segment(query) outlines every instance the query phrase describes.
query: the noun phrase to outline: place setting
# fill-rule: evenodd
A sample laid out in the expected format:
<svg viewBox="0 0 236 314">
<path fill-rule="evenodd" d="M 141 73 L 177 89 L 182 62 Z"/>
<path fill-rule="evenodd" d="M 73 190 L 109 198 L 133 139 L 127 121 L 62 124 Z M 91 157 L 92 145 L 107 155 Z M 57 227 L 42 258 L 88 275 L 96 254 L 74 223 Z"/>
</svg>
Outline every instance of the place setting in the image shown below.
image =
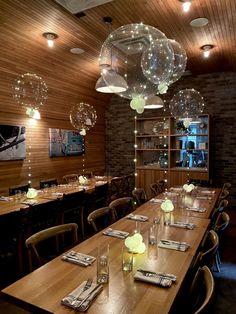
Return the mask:
<svg viewBox="0 0 236 314">
<path fill-rule="evenodd" d="M 144 222 L 149 220 L 149 218 L 147 216 L 141 215 L 130 213 L 127 217 L 126 215 L 126 219 L 128 219 L 138 221 Z"/>
<path fill-rule="evenodd" d="M 188 211 L 192 211 L 202 213 L 206 212 L 207 209 L 203 207 L 186 207 L 187 212 Z"/>
<path fill-rule="evenodd" d="M 109 228 L 105 230 L 102 233 L 105 235 L 117 238 L 124 239 L 129 235 L 129 232 L 117 230 L 113 230 L 112 228 Z"/>
<path fill-rule="evenodd" d="M 159 249 L 160 248 L 163 248 L 175 250 L 184 252 L 187 251 L 190 246 L 190 245 L 185 242 L 175 241 L 173 240 L 161 239 L 158 244 Z"/>
<path fill-rule="evenodd" d="M 171 287 L 172 283 L 176 282 L 177 278 L 175 275 L 163 272 L 156 272 L 139 268 L 141 269 L 137 269 L 136 273 L 134 275 L 134 280 L 136 280 L 145 282 L 167 288 Z"/>
<path fill-rule="evenodd" d="M 83 282 L 75 289 L 61 300 L 61 304 L 82 312 L 87 311 L 87 309 L 91 306 L 92 302 L 96 297 L 103 289 L 103 285 L 100 283 L 94 283 L 92 279 L 90 277 L 88 280 Z"/>
<path fill-rule="evenodd" d="M 77 265 L 84 266 L 88 266 L 92 265 L 92 264 L 96 259 L 95 257 L 81 253 L 72 250 L 62 255 L 61 259 L 64 261 L 72 263 Z"/>
</svg>

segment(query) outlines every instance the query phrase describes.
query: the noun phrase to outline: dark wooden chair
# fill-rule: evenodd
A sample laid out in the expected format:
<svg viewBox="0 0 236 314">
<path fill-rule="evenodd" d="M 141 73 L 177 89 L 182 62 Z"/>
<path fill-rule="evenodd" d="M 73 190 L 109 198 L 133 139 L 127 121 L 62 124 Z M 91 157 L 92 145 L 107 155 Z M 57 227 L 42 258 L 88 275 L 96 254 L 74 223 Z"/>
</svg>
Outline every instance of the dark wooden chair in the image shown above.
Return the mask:
<svg viewBox="0 0 236 314">
<path fill-rule="evenodd" d="M 95 186 L 94 197 L 94 201 L 95 209 L 97 209 L 106 206 L 108 201 L 108 191 L 109 187 L 108 183 L 104 183 L 106 184 L 97 185 Z"/>
<path fill-rule="evenodd" d="M 211 224 L 210 224 L 212 229 L 215 230 L 215 226 L 217 218 L 219 213 L 223 212 L 228 207 L 228 203 L 229 203 L 227 199 L 224 199 L 220 201 L 218 205 L 213 211 L 211 217 Z"/>
<path fill-rule="evenodd" d="M 109 201 L 112 201 L 121 197 L 123 197 L 123 195 L 124 177 L 116 177 L 112 179 L 111 180 L 109 188 Z"/>
<path fill-rule="evenodd" d="M 60 207 L 62 215 L 62 219 L 61 223 L 76 223 L 79 227 L 79 233 L 78 235 L 81 241 L 82 240 L 84 239 L 84 215 L 85 199 L 86 199 L 84 190 L 82 190 L 77 192 L 69 194 L 64 194 L 62 199 L 60 203 Z"/>
<path fill-rule="evenodd" d="M 9 188 L 9 195 L 13 195 L 17 194 L 18 191 L 25 192 L 26 194 L 30 186 L 29 184 L 25 184 L 25 185 L 14 186 Z"/>
<path fill-rule="evenodd" d="M 194 186 L 207 187 L 212 187 L 212 180 L 208 180 L 200 179 L 190 178 L 188 181 L 189 185 L 190 183 L 196 185 Z"/>
<path fill-rule="evenodd" d="M 27 207 L 28 208 L 21 208 L 19 214 L 19 218 L 20 222 L 19 225 L 20 233 L 19 231 L 18 248 L 18 253 L 20 273 L 23 274 L 27 271 L 27 266 L 25 262 L 25 258 L 26 254 L 25 249 L 25 245 L 24 247 L 25 240 L 33 234 L 47 228 L 61 224 L 63 218 L 62 214 L 59 200 L 55 200 L 49 202 Z"/>
<path fill-rule="evenodd" d="M 156 197 L 157 196 L 163 192 L 163 189 L 162 184 L 158 183 L 154 183 L 150 185 L 151 193 L 152 193 L 152 197 Z"/>
<path fill-rule="evenodd" d="M 190 287 L 189 292 L 186 299 L 188 300 L 186 306 L 186 311 L 183 311 L 189 314 L 195 314 L 206 313 L 207 308 L 209 305 L 212 299 L 215 285 L 213 276 L 209 268 L 205 265 L 200 268 L 197 271 L 195 275 L 192 283 Z"/>
<path fill-rule="evenodd" d="M 115 222 L 115 214 L 113 209 L 109 207 L 104 207 L 95 210 L 88 215 L 87 219 L 88 223 L 92 226 L 95 233 L 96 233 L 101 230 L 113 223 Z"/>
<path fill-rule="evenodd" d="M 133 190 L 132 193 L 135 203 L 136 201 L 136 206 L 138 207 L 145 203 L 146 201 L 147 203 L 147 198 L 145 190 L 142 188 L 137 188 Z"/>
<path fill-rule="evenodd" d="M 132 192 L 135 186 L 135 179 L 134 174 L 128 174 L 130 175 L 123 176 L 122 192 L 122 196 L 125 196 L 132 197 Z"/>
<path fill-rule="evenodd" d="M 230 221 L 230 217 L 227 213 L 223 211 L 218 214 L 217 218 L 215 223 L 214 230 L 218 235 L 219 239 L 219 245 L 217 251 L 215 255 L 215 263 L 216 269 L 219 273 L 220 271 L 220 263 L 221 265 L 220 251 L 222 247 L 223 237 L 224 232 L 223 232 L 228 226 Z"/>
<path fill-rule="evenodd" d="M 201 247 L 196 258 L 195 258 L 192 269 L 195 270 L 199 267 L 206 265 L 207 265 L 211 270 L 214 264 L 215 255 L 217 251 L 219 243 L 219 238 L 217 234 L 214 230 L 209 230 L 206 234 L 201 244 Z"/>
<path fill-rule="evenodd" d="M 50 187 L 58 185 L 57 179 L 53 178 L 49 179 L 43 180 L 40 181 L 40 189 L 44 189 L 46 187 Z"/>
<path fill-rule="evenodd" d="M 84 171 L 80 173 L 81 176 L 85 176 L 88 180 L 89 179 L 93 177 L 93 172 L 91 171 Z"/>
<path fill-rule="evenodd" d="M 41 266 L 56 256 L 57 256 L 63 252 L 74 246 L 78 243 L 77 232 L 78 226 L 74 223 L 65 224 L 56 226 L 42 230 L 34 234 L 27 239 L 26 239 L 25 243 L 28 253 L 29 265 L 30 271 L 36 268 Z M 52 252 L 48 252 L 48 241 L 47 240 L 52 238 L 56 241 L 52 245 Z M 65 244 L 66 233 L 71 233 L 71 244 L 69 245 Z M 43 241 L 46 246 L 46 250 L 42 248 L 42 245 Z"/>
<path fill-rule="evenodd" d="M 134 205 L 133 198 L 129 197 L 122 197 L 124 198 L 120 198 L 113 201 L 109 204 L 109 207 L 113 209 L 115 213 L 116 218 L 117 220 L 125 216 L 130 213 L 134 210 Z"/>
<path fill-rule="evenodd" d="M 70 183 L 77 182 L 79 179 L 79 175 L 77 174 L 67 174 L 69 175 L 64 175 L 63 177 L 64 181 L 68 184 Z"/>
</svg>

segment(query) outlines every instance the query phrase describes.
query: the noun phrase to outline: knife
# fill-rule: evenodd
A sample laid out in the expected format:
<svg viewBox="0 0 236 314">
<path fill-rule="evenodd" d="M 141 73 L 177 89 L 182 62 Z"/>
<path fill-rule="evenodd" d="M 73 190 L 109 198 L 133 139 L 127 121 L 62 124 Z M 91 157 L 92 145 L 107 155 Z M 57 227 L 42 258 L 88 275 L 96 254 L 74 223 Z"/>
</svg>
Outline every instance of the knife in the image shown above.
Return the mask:
<svg viewBox="0 0 236 314">
<path fill-rule="evenodd" d="M 85 266 L 91 265 L 91 262 L 87 261 L 86 262 L 77 258 L 75 258 L 72 256 L 62 256 L 62 260 L 69 261 L 72 263 L 80 265 Z"/>
<path fill-rule="evenodd" d="M 170 274 L 163 272 L 156 272 L 148 271 L 141 269 L 136 270 L 138 271 L 145 275 L 145 276 L 149 275 L 147 276 L 157 277 L 161 277 L 172 280 L 172 281 L 176 281 L 176 279 L 177 279 L 175 275 Z"/>
</svg>

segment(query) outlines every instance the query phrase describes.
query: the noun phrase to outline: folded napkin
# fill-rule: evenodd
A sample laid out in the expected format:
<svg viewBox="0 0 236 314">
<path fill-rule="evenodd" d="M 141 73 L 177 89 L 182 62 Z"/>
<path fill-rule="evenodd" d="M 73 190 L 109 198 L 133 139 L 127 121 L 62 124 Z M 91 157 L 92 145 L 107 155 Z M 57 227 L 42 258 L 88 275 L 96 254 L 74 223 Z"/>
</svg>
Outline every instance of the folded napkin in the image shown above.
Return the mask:
<svg viewBox="0 0 236 314">
<path fill-rule="evenodd" d="M 82 284 L 65 297 L 61 300 L 62 304 L 77 310 L 82 311 L 86 311 L 89 307 L 96 296 L 102 291 L 103 287 L 101 284 L 97 284 L 93 283 L 90 288 L 82 292 L 86 283 L 86 281 L 85 280 Z"/>
<path fill-rule="evenodd" d="M 190 230 L 194 229 L 196 225 L 192 223 L 179 222 L 176 222 L 172 223 L 168 226 L 182 228 L 186 229 L 190 229 Z"/>
<path fill-rule="evenodd" d="M 104 176 L 95 176 L 95 179 L 102 180 L 104 179 Z"/>
<path fill-rule="evenodd" d="M 203 194 L 210 195 L 215 193 L 215 191 L 213 190 L 200 190 L 200 193 Z"/>
<path fill-rule="evenodd" d="M 10 197 L 0 196 L 0 201 L 10 201 L 14 199 Z"/>
<path fill-rule="evenodd" d="M 81 253 L 80 253 L 72 250 L 62 255 L 62 260 L 65 261 L 73 263 L 79 265 L 84 266 L 88 266 L 92 264 L 96 259 L 95 257 Z"/>
<path fill-rule="evenodd" d="M 158 247 L 163 248 L 171 249 L 181 251 L 186 251 L 189 247 L 189 245 L 185 242 L 174 241 L 172 240 L 161 239 L 158 245 Z"/>
<path fill-rule="evenodd" d="M 145 270 L 140 268 L 141 269 L 137 269 L 137 271 L 138 271 L 145 275 L 145 276 L 154 277 L 163 277 L 169 279 L 173 282 L 175 282 L 177 279 L 178 278 L 174 275 L 169 273 L 163 272 L 154 272 L 149 270 Z"/>
<path fill-rule="evenodd" d="M 113 230 L 110 228 L 109 228 L 104 231 L 103 232 L 104 235 L 106 235 L 118 238 L 125 239 L 129 234 L 128 232 L 117 230 Z"/>
<path fill-rule="evenodd" d="M 52 196 L 60 197 L 63 197 L 63 193 L 61 192 L 54 192 L 53 191 Z"/>
<path fill-rule="evenodd" d="M 128 219 L 137 221 L 141 221 L 143 222 L 148 220 L 148 217 L 147 216 L 139 215 L 135 215 L 131 213 L 132 214 L 130 214 L 127 216 L 125 217 Z"/>
<path fill-rule="evenodd" d="M 181 187 L 172 187 L 171 186 L 170 191 L 179 192 L 180 192 L 184 189 Z"/>
<path fill-rule="evenodd" d="M 134 279 L 146 282 L 157 285 L 163 287 L 170 287 L 172 284 L 172 280 L 168 278 L 162 276 L 154 275 L 150 273 L 144 273 L 143 271 L 137 270 L 137 271 L 134 276 Z"/>
<path fill-rule="evenodd" d="M 103 185 L 107 183 L 107 181 L 98 181 L 94 184 L 97 185 Z"/>
<path fill-rule="evenodd" d="M 165 192 L 164 195 L 170 197 L 174 197 L 179 195 L 179 193 L 174 191 L 170 191 L 172 192 Z"/>
<path fill-rule="evenodd" d="M 191 207 L 187 207 L 186 210 L 191 211 L 199 212 L 202 213 L 206 211 L 206 208 Z"/>
<path fill-rule="evenodd" d="M 162 203 L 164 200 L 163 199 L 153 198 L 149 200 L 149 202 L 154 203 Z"/>
<path fill-rule="evenodd" d="M 195 198 L 202 200 L 210 200 L 213 198 L 210 196 L 198 196 Z"/>
<path fill-rule="evenodd" d="M 35 200 L 24 200 L 26 201 L 22 201 L 21 204 L 23 204 L 33 206 L 37 204 L 38 202 Z"/>
</svg>

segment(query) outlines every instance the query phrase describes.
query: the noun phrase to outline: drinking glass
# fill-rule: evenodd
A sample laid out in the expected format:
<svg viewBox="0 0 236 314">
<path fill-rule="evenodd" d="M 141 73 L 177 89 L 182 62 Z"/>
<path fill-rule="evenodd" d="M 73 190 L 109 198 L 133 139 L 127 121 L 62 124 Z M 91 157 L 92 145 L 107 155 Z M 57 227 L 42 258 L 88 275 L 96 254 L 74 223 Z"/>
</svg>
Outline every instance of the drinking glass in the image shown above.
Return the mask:
<svg viewBox="0 0 236 314">
<path fill-rule="evenodd" d="M 157 243 L 157 226 L 158 225 L 154 224 L 149 227 L 148 236 L 148 243 L 151 245 L 156 245 Z"/>
<path fill-rule="evenodd" d="M 100 243 L 98 247 L 97 262 L 97 283 L 108 283 L 109 279 L 109 244 L 104 244 Z"/>
<path fill-rule="evenodd" d="M 140 221 L 135 221 L 135 226 L 134 233 L 140 233 L 141 229 L 141 225 Z"/>
<path fill-rule="evenodd" d="M 133 253 L 129 251 L 129 249 L 125 246 L 123 246 L 122 249 L 122 270 L 125 272 L 131 272 L 133 269 Z"/>
<path fill-rule="evenodd" d="M 160 207 L 155 207 L 153 210 L 153 223 L 158 224 L 160 223 L 161 219 L 161 212 Z"/>
</svg>

